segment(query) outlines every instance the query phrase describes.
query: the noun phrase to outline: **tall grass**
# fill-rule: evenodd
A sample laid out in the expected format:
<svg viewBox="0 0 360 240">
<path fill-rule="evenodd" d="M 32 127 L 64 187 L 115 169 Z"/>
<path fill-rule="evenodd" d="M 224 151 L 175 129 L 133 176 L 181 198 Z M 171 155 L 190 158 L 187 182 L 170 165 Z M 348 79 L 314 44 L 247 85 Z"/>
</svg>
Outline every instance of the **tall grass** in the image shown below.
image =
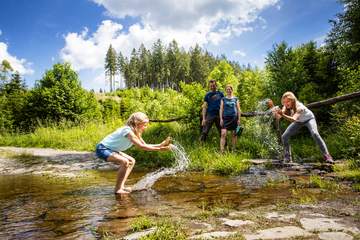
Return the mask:
<svg viewBox="0 0 360 240">
<path fill-rule="evenodd" d="M 146 142 L 154 144 L 162 141 L 168 136 L 172 137 L 183 146 L 190 158 L 190 170 L 194 170 L 223 175 L 237 175 L 247 170 L 251 164 L 245 159 L 258 158 L 270 158 L 277 157 L 274 152 L 261 137 L 256 134 L 257 129 L 251 120 L 246 120 L 242 122 L 245 127 L 243 134 L 239 137 L 235 152 L 226 152 L 223 154 L 219 154 L 219 135 L 214 126 L 210 132 L 207 141 L 202 144 L 199 142 L 200 130 L 185 122 L 159 123 L 151 123 L 149 127 L 145 132 L 143 137 Z M 90 122 L 75 126 L 71 123 L 67 124 L 66 122 L 56 125 L 40 126 L 34 132 L 28 133 L 2 133 L 0 136 L 0 146 L 36 147 L 75 150 L 94 151 L 95 145 L 105 136 L 124 124 L 123 120 L 113 120 L 105 123 L 99 122 Z M 318 148 L 308 132 L 306 131 L 293 137 L 291 140 L 292 149 L 295 157 L 295 161 L 320 161 L 322 157 Z M 143 151 L 133 147 L 126 152 L 137 159 L 137 167 L 153 168 L 166 167 L 171 166 L 174 162 L 174 158 L 170 152 L 155 152 Z M 336 159 L 344 156 L 342 151 L 336 150 L 336 148 L 343 147 L 348 143 L 342 134 L 336 132 L 332 132 L 327 135 L 322 134 L 325 141 L 328 145 L 330 151 Z M 357 179 L 357 175 L 350 171 L 348 178 Z M 228 148 L 231 149 L 230 136 L 228 137 Z M 359 169 L 356 163 L 356 167 L 350 170 Z"/>
<path fill-rule="evenodd" d="M 76 150 L 93 151 L 96 143 L 104 137 L 104 136 L 120 126 L 121 126 L 122 122 L 121 120 L 115 120 L 105 124 L 93 122 L 69 127 L 66 122 L 61 124 L 61 125 L 45 126 L 38 127 L 34 132 L 22 134 L 23 133 L 3 133 L 0 138 L 0 145 L 5 146 L 32 147 Z"/>
</svg>

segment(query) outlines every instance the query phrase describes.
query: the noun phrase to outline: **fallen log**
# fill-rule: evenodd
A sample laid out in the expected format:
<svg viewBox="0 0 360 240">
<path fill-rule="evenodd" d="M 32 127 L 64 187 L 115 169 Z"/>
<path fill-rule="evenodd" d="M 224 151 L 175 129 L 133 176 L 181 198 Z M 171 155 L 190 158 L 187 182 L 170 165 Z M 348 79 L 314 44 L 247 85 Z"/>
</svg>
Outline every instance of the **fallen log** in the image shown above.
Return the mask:
<svg viewBox="0 0 360 240">
<path fill-rule="evenodd" d="M 358 98 L 360 98 L 360 90 L 356 92 L 352 93 L 327 99 L 320 101 L 307 104 L 306 106 L 311 109 L 318 108 L 324 106 L 331 105 L 339 102 L 353 99 Z M 242 112 L 241 115 L 243 117 L 251 117 L 265 115 L 270 113 L 266 112 L 262 112 L 254 111 L 252 112 Z M 180 117 L 162 120 L 156 119 L 150 119 L 150 122 L 170 122 L 182 120 L 187 118 L 187 116 L 184 116 Z"/>
<path fill-rule="evenodd" d="M 339 102 L 353 99 L 358 98 L 360 97 L 360 91 L 359 91 L 352 93 L 328 99 L 316 102 L 310 103 L 306 105 L 309 108 L 316 108 L 328 105 L 331 105 L 336 103 Z"/>
<path fill-rule="evenodd" d="M 159 119 L 149 119 L 150 122 L 170 122 L 182 120 L 186 118 L 186 116 L 184 116 L 175 118 L 161 120 Z"/>
</svg>

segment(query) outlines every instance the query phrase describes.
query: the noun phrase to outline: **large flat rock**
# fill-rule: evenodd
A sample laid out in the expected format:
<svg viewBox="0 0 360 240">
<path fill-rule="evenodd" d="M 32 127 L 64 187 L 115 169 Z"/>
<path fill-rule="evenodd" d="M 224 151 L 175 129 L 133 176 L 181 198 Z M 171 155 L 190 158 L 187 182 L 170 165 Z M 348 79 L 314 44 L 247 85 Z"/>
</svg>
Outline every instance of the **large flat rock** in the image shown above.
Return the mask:
<svg viewBox="0 0 360 240">
<path fill-rule="evenodd" d="M 349 226 L 339 222 L 340 220 L 341 219 L 323 218 L 303 218 L 299 220 L 305 230 L 310 231 L 318 232 L 335 231 L 349 231 L 355 234 L 356 234 L 360 233 L 359 229 L 357 227 Z"/>
<path fill-rule="evenodd" d="M 292 226 L 287 226 L 283 227 L 279 227 L 261 230 L 259 231 L 255 234 L 245 234 L 244 236 L 246 240 L 257 240 L 264 239 L 262 240 L 269 239 L 285 239 L 299 237 L 307 237 L 312 235 L 312 234 L 305 230 L 298 227 Z"/>
<path fill-rule="evenodd" d="M 198 235 L 193 236 L 188 239 L 207 239 L 224 238 L 232 236 L 238 233 L 234 232 L 228 232 L 222 231 L 219 231 L 215 232 L 211 232 Z"/>
<path fill-rule="evenodd" d="M 288 214 L 280 214 L 277 212 L 270 212 L 265 215 L 265 218 L 272 220 L 288 221 L 292 219 L 295 219 L 296 218 L 296 214 L 292 213 Z"/>
<path fill-rule="evenodd" d="M 341 232 L 324 232 L 319 234 L 319 238 L 322 240 L 352 240 L 353 238 L 353 237 L 345 233 Z"/>
<path fill-rule="evenodd" d="M 249 220 L 233 220 L 224 218 L 220 219 L 224 222 L 223 224 L 230 227 L 238 227 L 246 225 L 254 224 L 254 222 Z"/>
</svg>

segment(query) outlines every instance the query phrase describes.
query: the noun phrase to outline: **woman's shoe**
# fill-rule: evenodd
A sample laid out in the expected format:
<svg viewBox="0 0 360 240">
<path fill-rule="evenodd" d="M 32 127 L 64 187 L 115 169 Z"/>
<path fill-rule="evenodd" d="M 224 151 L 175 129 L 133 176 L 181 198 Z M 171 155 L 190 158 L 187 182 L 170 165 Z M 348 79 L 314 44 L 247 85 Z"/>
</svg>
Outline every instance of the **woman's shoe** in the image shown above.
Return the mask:
<svg viewBox="0 0 360 240">
<path fill-rule="evenodd" d="M 326 154 L 323 156 L 326 163 L 333 164 L 335 163 L 331 155 L 330 154 Z"/>
</svg>

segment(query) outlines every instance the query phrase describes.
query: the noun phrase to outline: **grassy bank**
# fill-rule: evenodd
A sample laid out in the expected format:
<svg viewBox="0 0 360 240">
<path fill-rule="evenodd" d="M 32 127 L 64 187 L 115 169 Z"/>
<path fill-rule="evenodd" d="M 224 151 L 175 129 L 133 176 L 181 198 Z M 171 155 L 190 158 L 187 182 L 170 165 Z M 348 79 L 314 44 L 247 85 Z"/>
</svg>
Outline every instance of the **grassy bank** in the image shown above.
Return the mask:
<svg viewBox="0 0 360 240">
<path fill-rule="evenodd" d="M 152 123 L 143 136 L 146 142 L 151 143 L 159 143 L 168 136 L 172 136 L 175 141 L 183 146 L 191 161 L 189 169 L 222 175 L 237 175 L 247 170 L 250 165 L 246 159 L 257 158 L 277 158 L 281 153 L 281 148 L 278 144 L 274 133 L 268 130 L 269 126 L 259 126 L 252 120 L 247 120 L 243 121 L 245 129 L 239 138 L 235 152 L 230 151 L 231 145 L 229 141 L 228 151 L 224 154 L 219 154 L 219 136 L 215 128 L 212 129 L 205 144 L 200 144 L 199 140 L 200 134 L 200 129 L 195 129 L 185 123 L 171 122 L 173 123 Z M 117 128 L 123 125 L 123 121 L 119 120 L 115 120 L 105 123 L 89 123 L 76 126 L 69 126 L 65 123 L 55 126 L 44 126 L 37 128 L 34 132 L 25 134 L 17 133 L 3 133 L 0 137 L 0 146 L 32 147 L 74 150 L 93 151 L 97 142 Z M 295 161 L 321 161 L 322 158 L 319 150 L 310 136 L 306 131 L 294 137 L 291 141 L 295 158 Z M 137 159 L 137 166 L 144 168 L 154 168 L 171 166 L 174 162 L 174 158 L 170 152 L 151 152 L 143 151 L 133 147 L 126 152 Z M 343 137 L 339 134 L 334 133 L 323 136 L 331 152 L 335 158 L 343 158 L 342 148 L 339 144 L 347 145 Z"/>
</svg>

